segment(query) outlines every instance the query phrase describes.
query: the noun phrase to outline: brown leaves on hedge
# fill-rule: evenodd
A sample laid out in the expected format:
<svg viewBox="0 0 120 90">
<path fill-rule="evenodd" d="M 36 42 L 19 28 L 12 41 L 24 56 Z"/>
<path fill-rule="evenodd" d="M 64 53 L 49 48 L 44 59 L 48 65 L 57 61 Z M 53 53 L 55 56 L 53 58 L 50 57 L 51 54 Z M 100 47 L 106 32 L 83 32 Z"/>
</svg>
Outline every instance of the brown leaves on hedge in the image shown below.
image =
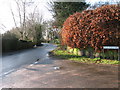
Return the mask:
<svg viewBox="0 0 120 90">
<path fill-rule="evenodd" d="M 94 51 L 99 51 L 101 50 L 103 45 L 115 45 L 120 46 L 120 6 L 114 5 L 105 5 L 107 6 L 103 6 L 94 10 L 88 10 L 84 11 L 81 13 L 78 12 L 68 17 L 64 23 L 61 32 L 62 39 L 62 43 L 67 45 L 73 48 L 81 48 L 79 49 L 90 47 L 92 47 L 96 50 Z"/>
</svg>

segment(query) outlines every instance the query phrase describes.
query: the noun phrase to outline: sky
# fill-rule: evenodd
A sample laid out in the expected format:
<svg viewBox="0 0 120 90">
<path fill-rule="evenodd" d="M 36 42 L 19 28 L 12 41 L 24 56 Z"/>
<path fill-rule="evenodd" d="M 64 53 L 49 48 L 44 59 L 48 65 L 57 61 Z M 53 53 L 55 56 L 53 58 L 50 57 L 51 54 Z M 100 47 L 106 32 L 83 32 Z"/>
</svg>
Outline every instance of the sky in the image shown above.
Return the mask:
<svg viewBox="0 0 120 90">
<path fill-rule="evenodd" d="M 18 18 L 18 14 L 16 4 L 14 0 L 0 0 L 0 33 L 3 33 L 11 29 L 15 26 L 11 12 L 10 8 L 12 8 L 13 11 L 15 15 L 16 19 L 16 21 L 20 22 L 19 21 Z M 49 9 L 47 2 L 51 1 L 49 0 L 26 0 L 29 1 L 35 1 L 35 3 L 30 5 L 27 10 L 27 12 L 33 12 L 33 10 L 36 5 L 38 6 L 37 9 L 41 15 L 42 15 L 44 20 L 48 20 L 53 19 L 52 15 L 48 10 L 46 7 L 48 7 Z M 86 0 L 86 2 L 90 2 L 88 3 L 93 4 L 99 1 L 116 1 L 114 0 Z M 70 1 L 68 0 L 63 0 L 66 1 Z M 120 1 L 120 0 L 116 0 L 119 1 Z M 80 0 L 76 0 L 78 1 Z"/>
<path fill-rule="evenodd" d="M 86 0 L 86 2 L 90 2 L 90 4 L 95 4 L 95 3 L 100 1 L 105 2 L 109 2 L 115 4 L 112 2 L 118 2 L 119 1 L 120 3 L 120 0 Z"/>
<path fill-rule="evenodd" d="M 11 12 L 11 8 L 10 10 L 11 7 L 13 12 L 14 12 L 16 18 L 16 22 L 17 20 L 19 22 L 17 7 L 15 2 L 13 1 L 15 0 L 0 0 L 0 33 L 4 33 L 4 32 L 9 30 L 13 28 L 15 26 Z M 29 12 L 33 12 L 34 9 L 36 5 L 38 6 L 36 10 L 37 11 L 43 16 L 44 20 L 48 20 L 52 19 L 52 15 L 48 10 L 46 7 L 50 8 L 46 5 L 48 5 L 47 2 L 49 0 L 35 0 L 35 3 L 30 5 L 27 9 L 26 11 Z"/>
</svg>

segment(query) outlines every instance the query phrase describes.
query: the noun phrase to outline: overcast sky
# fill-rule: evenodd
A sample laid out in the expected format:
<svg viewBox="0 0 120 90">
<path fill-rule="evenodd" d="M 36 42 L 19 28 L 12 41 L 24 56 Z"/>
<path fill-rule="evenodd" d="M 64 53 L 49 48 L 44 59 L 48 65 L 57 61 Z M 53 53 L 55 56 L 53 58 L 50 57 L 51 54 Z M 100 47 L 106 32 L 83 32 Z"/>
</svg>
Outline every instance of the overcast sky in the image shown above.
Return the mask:
<svg viewBox="0 0 120 90">
<path fill-rule="evenodd" d="M 15 0 L 0 0 L 0 33 L 4 33 L 5 31 L 9 30 L 13 27 L 15 26 L 13 20 L 12 15 L 10 9 L 11 7 L 17 18 L 17 10 L 16 5 L 14 1 Z M 29 7 L 30 9 L 26 10 L 29 12 L 32 11 L 33 7 L 36 5 L 38 5 L 38 9 L 39 11 L 43 16 L 44 20 L 48 20 L 52 19 L 52 15 L 48 10 L 46 7 L 47 7 L 47 2 L 51 0 L 33 0 L 36 2 Z M 92 4 L 96 3 L 94 2 L 103 1 L 117 1 L 115 0 L 86 0 L 86 1 L 91 3 Z M 70 1 L 68 0 L 63 0 L 66 1 Z M 116 0 L 119 1 L 120 1 L 120 0 Z"/>
<path fill-rule="evenodd" d="M 13 27 L 15 26 L 14 23 L 10 8 L 12 8 L 13 11 L 15 15 L 16 19 L 17 22 L 18 18 L 18 14 L 16 4 L 14 1 L 15 0 L 0 0 L 0 33 L 4 33 L 5 31 L 9 30 Z M 49 7 L 47 5 L 47 1 L 49 0 L 34 0 L 35 2 L 35 3 L 30 5 L 26 11 L 29 12 L 33 12 L 33 8 L 34 9 L 36 5 L 38 6 L 36 10 L 37 11 L 43 16 L 44 20 L 48 20 L 52 19 L 52 15 L 48 10 L 46 7 Z"/>
</svg>

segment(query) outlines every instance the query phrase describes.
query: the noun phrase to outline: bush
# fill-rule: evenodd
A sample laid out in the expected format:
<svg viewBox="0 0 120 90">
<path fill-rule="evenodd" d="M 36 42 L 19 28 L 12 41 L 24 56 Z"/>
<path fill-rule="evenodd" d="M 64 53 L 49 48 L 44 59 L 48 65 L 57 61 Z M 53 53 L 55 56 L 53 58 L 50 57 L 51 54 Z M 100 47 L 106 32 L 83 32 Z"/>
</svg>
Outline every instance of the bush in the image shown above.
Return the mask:
<svg viewBox="0 0 120 90">
<path fill-rule="evenodd" d="M 9 32 L 8 32 L 3 35 L 1 36 L 3 36 L 2 39 L 2 52 L 7 52 L 19 50 L 23 49 L 32 48 L 34 45 L 34 43 L 30 41 L 20 40 L 17 39 L 19 38 L 15 38 L 17 37 L 13 34 Z"/>
<path fill-rule="evenodd" d="M 105 45 L 115 45 L 120 46 L 120 6 L 116 5 L 105 5 L 107 6 L 103 6 L 94 10 L 88 10 L 84 11 L 81 13 L 78 12 L 68 17 L 64 23 L 63 26 L 61 33 L 62 41 L 62 45 L 66 45 L 73 48 L 85 49 L 89 47 L 95 48 L 93 49 L 97 52 L 98 52 L 102 51 L 102 47 Z"/>
<path fill-rule="evenodd" d="M 26 42 L 28 41 L 24 42 L 20 40 L 14 39 L 2 39 L 2 52 L 7 52 L 19 50 L 31 48 L 34 46 L 33 42 Z"/>
<path fill-rule="evenodd" d="M 118 51 L 107 51 L 103 53 L 103 52 L 100 53 L 100 57 L 105 59 L 109 59 L 114 60 L 112 59 L 117 60 L 118 60 Z"/>
<path fill-rule="evenodd" d="M 17 45 L 18 40 L 16 39 L 2 39 L 2 51 L 4 52 L 9 51 L 13 51 L 17 50 L 16 43 Z"/>
<path fill-rule="evenodd" d="M 25 49 L 29 48 L 32 48 L 34 46 L 33 42 L 29 41 L 19 40 L 17 43 L 17 50 Z"/>
<path fill-rule="evenodd" d="M 16 38 L 15 34 L 13 34 L 8 31 L 8 32 L 2 35 L 2 52 L 4 52 L 15 51 L 17 49 L 16 45 L 18 41 L 18 38 Z"/>
</svg>

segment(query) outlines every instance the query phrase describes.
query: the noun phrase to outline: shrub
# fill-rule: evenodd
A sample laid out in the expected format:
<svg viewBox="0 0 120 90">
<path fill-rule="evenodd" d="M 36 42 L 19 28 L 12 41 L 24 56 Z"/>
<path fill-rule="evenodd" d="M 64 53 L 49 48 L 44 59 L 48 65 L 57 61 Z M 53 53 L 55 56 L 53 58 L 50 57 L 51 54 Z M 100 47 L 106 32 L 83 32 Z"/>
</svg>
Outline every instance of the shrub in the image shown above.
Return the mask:
<svg viewBox="0 0 120 90">
<path fill-rule="evenodd" d="M 15 38 L 17 37 L 13 34 L 9 32 L 8 32 L 2 35 L 2 52 L 7 52 L 19 50 L 23 49 L 32 48 L 34 44 L 32 43 L 34 42 L 22 40 L 18 40 L 18 38 Z"/>
<path fill-rule="evenodd" d="M 120 46 L 120 6 L 116 5 L 105 5 L 107 6 L 103 6 L 94 10 L 88 10 L 84 11 L 81 13 L 78 12 L 68 17 L 64 23 L 61 32 L 62 41 L 62 45 L 66 45 L 70 47 L 75 48 L 84 49 L 90 47 L 94 48 L 94 50 L 98 52 L 102 51 L 103 44 L 104 45 L 115 45 Z"/>
<path fill-rule="evenodd" d="M 8 32 L 2 35 L 2 52 L 4 52 L 13 51 L 17 49 L 16 45 L 18 41 L 18 40 L 15 35 L 11 33 L 8 31 Z"/>
</svg>

